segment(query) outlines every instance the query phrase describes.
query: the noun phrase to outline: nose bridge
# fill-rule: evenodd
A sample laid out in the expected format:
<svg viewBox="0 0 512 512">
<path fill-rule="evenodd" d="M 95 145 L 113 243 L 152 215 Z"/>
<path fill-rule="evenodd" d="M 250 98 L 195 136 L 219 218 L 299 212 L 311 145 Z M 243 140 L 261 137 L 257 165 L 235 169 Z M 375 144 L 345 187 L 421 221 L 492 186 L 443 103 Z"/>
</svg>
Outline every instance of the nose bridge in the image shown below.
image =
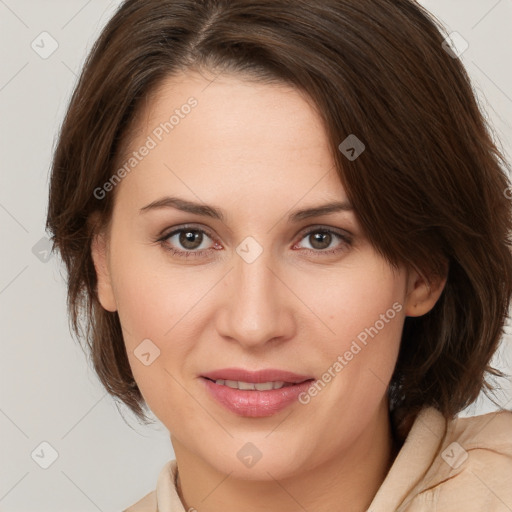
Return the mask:
<svg viewBox="0 0 512 512">
<path fill-rule="evenodd" d="M 222 334 L 226 335 L 247 346 L 255 346 L 279 337 L 287 337 L 291 334 L 293 327 L 292 317 L 288 301 L 283 292 L 281 283 L 270 269 L 272 265 L 271 251 L 258 250 L 259 254 L 255 252 L 257 248 L 248 241 L 248 245 L 240 244 L 235 255 L 233 271 L 229 275 L 229 296 L 227 308 L 227 315 Z"/>
</svg>

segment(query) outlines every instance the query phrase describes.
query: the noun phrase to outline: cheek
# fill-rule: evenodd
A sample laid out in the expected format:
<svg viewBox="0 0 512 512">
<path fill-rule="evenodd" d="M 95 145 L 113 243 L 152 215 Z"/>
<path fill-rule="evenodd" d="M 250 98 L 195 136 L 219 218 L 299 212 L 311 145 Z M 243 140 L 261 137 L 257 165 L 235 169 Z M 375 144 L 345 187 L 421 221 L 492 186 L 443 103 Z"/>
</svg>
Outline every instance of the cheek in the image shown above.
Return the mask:
<svg viewBox="0 0 512 512">
<path fill-rule="evenodd" d="M 321 347 L 324 372 L 330 372 L 331 378 L 324 374 L 326 380 L 332 381 L 332 391 L 351 400 L 355 397 L 375 396 L 375 390 L 384 391 L 392 374 L 398 354 L 404 318 L 403 309 L 405 278 L 403 274 L 394 274 L 386 262 L 376 258 L 372 258 L 359 268 L 341 275 L 337 281 L 330 281 L 323 294 L 318 294 L 317 311 L 322 312 L 326 323 L 331 330 Z"/>
<path fill-rule="evenodd" d="M 172 328 L 183 314 L 187 304 L 179 290 L 183 285 L 178 277 L 171 279 L 168 270 L 163 269 L 161 263 L 154 261 L 152 254 L 156 252 L 143 245 L 138 247 L 135 243 L 125 250 L 121 239 L 116 245 L 112 244 L 112 282 L 125 345 L 135 379 L 144 381 L 148 375 L 155 374 L 154 369 L 161 365 L 165 340 L 172 336 Z M 141 357 L 141 350 L 145 354 L 149 353 L 150 357 Z M 149 365 L 145 365 L 149 360 L 154 361 Z"/>
<path fill-rule="evenodd" d="M 176 288 L 180 279 L 174 279 L 172 285 L 165 280 L 165 275 L 152 271 L 144 271 L 144 266 L 138 266 L 138 276 L 128 275 L 123 276 L 119 274 L 118 287 L 116 291 L 121 298 L 118 304 L 118 308 L 128 359 L 133 375 L 148 406 L 156 416 L 167 425 L 173 425 L 166 416 L 178 406 L 181 411 L 187 412 L 188 407 L 184 391 L 179 383 L 183 381 L 181 374 L 181 363 L 187 359 L 187 354 L 191 349 L 189 333 L 185 337 L 180 329 L 188 318 L 187 313 L 192 306 Z"/>
<path fill-rule="evenodd" d="M 117 275 L 115 292 L 118 308 L 118 312 L 123 329 L 126 333 L 125 342 L 128 350 L 134 350 L 143 339 L 148 338 L 158 343 L 164 333 L 172 327 L 174 313 L 179 305 L 176 300 L 176 294 L 169 290 L 157 275 L 145 272 L 143 268 L 132 266 L 132 269 L 138 268 L 136 277 L 128 268 L 125 276 L 123 270 Z"/>
<path fill-rule="evenodd" d="M 113 270 L 112 274 L 114 291 L 121 323 L 126 332 L 125 343 L 128 349 L 133 351 L 142 340 L 148 338 L 160 346 L 171 337 L 181 319 L 187 319 L 202 290 L 207 285 L 193 275 L 193 270 L 188 272 L 177 266 L 171 266 L 164 250 L 159 247 L 145 243 L 135 243 L 129 239 L 128 234 L 119 229 L 117 239 L 113 240 L 112 247 Z"/>
<path fill-rule="evenodd" d="M 376 336 L 376 330 L 379 336 L 388 337 L 395 337 L 400 335 L 403 304 L 405 283 L 403 274 L 394 274 L 388 264 L 384 261 L 374 257 L 358 267 L 341 273 L 336 278 L 325 281 L 322 293 L 316 293 L 316 307 L 331 329 L 332 338 L 338 340 L 337 349 L 347 342 L 357 338 L 364 343 L 365 335 L 370 336 L 369 332 Z"/>
</svg>

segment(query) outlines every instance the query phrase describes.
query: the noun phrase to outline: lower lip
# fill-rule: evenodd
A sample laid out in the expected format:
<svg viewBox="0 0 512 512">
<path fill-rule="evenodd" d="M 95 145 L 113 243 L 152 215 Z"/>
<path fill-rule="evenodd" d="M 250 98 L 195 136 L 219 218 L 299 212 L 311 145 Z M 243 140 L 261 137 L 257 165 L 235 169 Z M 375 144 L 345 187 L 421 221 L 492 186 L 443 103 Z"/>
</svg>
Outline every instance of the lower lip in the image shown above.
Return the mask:
<svg viewBox="0 0 512 512">
<path fill-rule="evenodd" d="M 211 396 L 227 409 L 240 416 L 249 417 L 261 417 L 270 416 L 279 412 L 298 400 L 299 395 L 307 390 L 311 385 L 314 380 L 311 380 L 278 389 L 266 391 L 234 389 L 224 385 L 220 385 L 206 378 L 201 378 L 205 383 L 207 389 Z"/>
</svg>

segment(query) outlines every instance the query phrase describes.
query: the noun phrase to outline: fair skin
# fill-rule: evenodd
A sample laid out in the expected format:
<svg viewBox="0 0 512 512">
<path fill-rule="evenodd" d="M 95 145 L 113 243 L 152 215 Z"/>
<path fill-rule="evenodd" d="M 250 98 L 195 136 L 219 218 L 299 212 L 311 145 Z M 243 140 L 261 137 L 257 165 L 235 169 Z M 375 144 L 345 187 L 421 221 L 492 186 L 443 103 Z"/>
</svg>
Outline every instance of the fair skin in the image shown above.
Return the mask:
<svg viewBox="0 0 512 512">
<path fill-rule="evenodd" d="M 226 74 L 215 79 L 191 72 L 167 80 L 145 106 L 129 151 L 140 149 L 153 130 L 192 95 L 199 104 L 118 184 L 110 231 L 96 238 L 92 248 L 98 279 L 98 295 L 105 310 L 118 312 L 133 375 L 149 407 L 169 430 L 178 465 L 180 497 L 185 507 L 207 512 L 278 510 L 285 512 L 363 511 L 370 503 L 392 463 L 393 453 L 386 390 L 394 368 L 405 316 L 423 315 L 435 305 L 445 281 L 428 285 L 414 270 L 392 269 L 367 240 L 352 209 L 291 221 L 287 218 L 293 211 L 348 200 L 338 177 L 320 118 L 303 95 L 285 85 L 263 84 Z M 202 373 L 233 366 L 250 370 L 280 368 L 319 379 L 365 328 L 371 327 L 397 302 L 401 308 L 307 405 L 296 401 L 283 410 L 264 417 L 243 417 L 227 409 L 206 393 Z M 167 195 L 222 209 L 224 220 L 166 207 L 140 210 Z M 155 240 L 182 226 L 205 231 L 194 248 L 182 244 L 178 233 L 161 243 Z M 151 339 L 161 354 L 147 367 L 133 353 L 144 339 Z M 235 250 L 250 235 L 262 248 L 261 254 L 249 264 Z M 236 455 L 249 442 L 261 452 L 261 459 L 249 468 Z M 334 232 L 321 245 L 314 235 L 320 227 Z M 170 253 L 165 246 L 180 251 L 208 251 L 188 258 Z"/>
</svg>

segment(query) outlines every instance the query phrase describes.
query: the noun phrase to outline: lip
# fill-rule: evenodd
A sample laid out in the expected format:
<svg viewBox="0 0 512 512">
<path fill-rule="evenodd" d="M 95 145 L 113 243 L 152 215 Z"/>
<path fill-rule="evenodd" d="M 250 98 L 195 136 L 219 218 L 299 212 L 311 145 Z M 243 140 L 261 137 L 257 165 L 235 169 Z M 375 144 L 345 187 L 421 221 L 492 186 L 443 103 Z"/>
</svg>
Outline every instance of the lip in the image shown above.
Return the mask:
<svg viewBox="0 0 512 512">
<path fill-rule="evenodd" d="M 254 372 L 241 369 L 229 368 L 206 373 L 200 377 L 205 386 L 207 393 L 226 409 L 240 416 L 253 418 L 270 416 L 279 412 L 298 401 L 299 395 L 307 390 L 314 379 L 313 377 L 301 375 L 292 372 L 274 369 L 267 369 Z M 217 384 L 213 381 L 220 379 L 257 383 L 273 381 L 281 381 L 293 384 L 279 389 L 275 389 L 266 391 L 234 389 L 224 385 Z"/>
</svg>

